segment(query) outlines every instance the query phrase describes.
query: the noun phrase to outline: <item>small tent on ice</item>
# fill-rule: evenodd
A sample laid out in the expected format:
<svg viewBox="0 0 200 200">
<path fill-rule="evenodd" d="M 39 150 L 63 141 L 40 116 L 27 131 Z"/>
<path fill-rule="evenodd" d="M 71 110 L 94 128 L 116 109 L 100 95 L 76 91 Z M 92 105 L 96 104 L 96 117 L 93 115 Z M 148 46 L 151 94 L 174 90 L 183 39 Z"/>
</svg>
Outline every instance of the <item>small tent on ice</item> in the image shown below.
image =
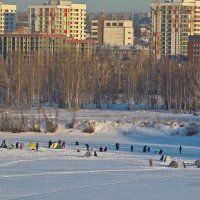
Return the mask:
<svg viewBox="0 0 200 200">
<path fill-rule="evenodd" d="M 160 161 L 167 162 L 167 163 L 171 163 L 172 160 L 170 156 L 165 155 L 161 155 L 163 156 L 160 158 Z"/>
<path fill-rule="evenodd" d="M 11 144 L 11 143 L 7 145 L 7 149 L 13 149 L 14 148 L 14 144 Z"/>
<path fill-rule="evenodd" d="M 35 150 L 36 148 L 34 143 L 30 142 L 29 143 L 29 150 Z"/>
<path fill-rule="evenodd" d="M 92 156 L 92 152 L 90 151 L 86 151 L 85 156 L 87 157 L 91 157 Z"/>
<path fill-rule="evenodd" d="M 171 161 L 171 164 L 170 162 L 169 167 L 176 168 L 180 167 L 179 166 L 178 162 L 176 161 Z"/>
<path fill-rule="evenodd" d="M 196 160 L 194 164 L 196 165 L 194 166 L 200 167 L 200 160 Z"/>
<path fill-rule="evenodd" d="M 52 149 L 56 149 L 56 148 L 58 144 L 55 142 L 53 142 L 50 147 Z"/>
<path fill-rule="evenodd" d="M 58 144 L 57 142 L 53 142 L 50 147 L 52 149 L 62 149 L 63 148 L 62 144 Z"/>
</svg>

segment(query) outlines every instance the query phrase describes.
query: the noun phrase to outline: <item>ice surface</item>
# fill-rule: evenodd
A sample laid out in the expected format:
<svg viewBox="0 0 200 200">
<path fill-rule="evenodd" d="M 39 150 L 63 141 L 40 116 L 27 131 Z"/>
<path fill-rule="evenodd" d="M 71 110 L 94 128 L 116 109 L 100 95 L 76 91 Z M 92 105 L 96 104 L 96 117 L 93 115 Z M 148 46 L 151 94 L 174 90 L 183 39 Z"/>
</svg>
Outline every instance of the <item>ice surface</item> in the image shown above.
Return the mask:
<svg viewBox="0 0 200 200">
<path fill-rule="evenodd" d="M 88 111 L 89 110 L 77 112 L 77 120 L 80 124 L 85 120 L 92 120 L 98 122 L 98 131 L 92 134 L 88 134 L 82 133 L 79 127 L 70 130 L 64 128 L 65 121 L 70 120 L 71 114 L 62 110 L 59 115 L 60 126 L 58 132 L 54 133 L 0 133 L 0 143 L 4 138 L 7 143 L 14 143 L 17 141 L 25 143 L 25 149 L 21 150 L 17 149 L 10 150 L 6 149 L 0 149 L 0 200 L 22 199 L 35 200 L 53 200 L 57 199 L 78 200 L 126 200 L 130 199 L 141 200 L 180 199 L 182 200 L 195 199 L 200 195 L 200 170 L 194 166 L 195 159 L 200 159 L 200 139 L 199 134 L 189 137 L 179 134 L 173 134 L 173 130 L 181 128 L 177 124 L 199 123 L 199 117 L 190 115 L 152 112 Z M 186 170 L 182 167 L 177 169 L 168 168 L 168 163 L 161 162 L 157 151 L 162 148 L 164 153 L 180 163 L 184 161 L 186 165 Z M 61 139 L 66 141 L 66 148 L 55 150 L 47 148 L 50 138 L 53 142 Z M 88 143 L 92 149 L 97 151 L 98 157 L 85 157 L 86 148 L 84 143 Z M 39 142 L 40 146 L 38 152 L 28 150 L 28 141 Z M 144 144 L 151 148 L 151 153 L 143 153 L 142 151 Z M 108 152 L 98 152 L 99 146 L 108 147 Z M 155 122 L 153 126 L 140 126 L 144 122 Z M 120 151 L 115 151 L 115 145 L 118 141 L 120 145 Z M 173 122 L 173 127 L 163 125 L 164 122 Z M 149 159 L 153 159 L 153 167 L 149 167 Z M 182 145 L 183 149 L 181 156 L 179 153 L 179 146 Z M 134 145 L 134 152 L 130 152 L 130 145 Z M 75 147 L 75 141 L 79 141 L 80 145 Z M 81 152 L 76 152 L 78 147 Z"/>
</svg>

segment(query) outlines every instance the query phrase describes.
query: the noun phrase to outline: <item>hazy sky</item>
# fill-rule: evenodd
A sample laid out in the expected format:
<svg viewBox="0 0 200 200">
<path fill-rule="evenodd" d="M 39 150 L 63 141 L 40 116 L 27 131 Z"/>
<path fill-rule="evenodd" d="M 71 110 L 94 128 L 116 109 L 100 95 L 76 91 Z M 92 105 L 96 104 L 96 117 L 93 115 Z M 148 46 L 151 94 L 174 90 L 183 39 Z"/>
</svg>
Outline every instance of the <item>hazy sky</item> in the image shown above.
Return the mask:
<svg viewBox="0 0 200 200">
<path fill-rule="evenodd" d="M 73 0 L 74 3 L 86 3 L 87 5 L 87 11 L 90 12 L 96 12 L 104 10 L 105 11 L 139 11 L 148 11 L 149 9 L 149 4 L 150 2 L 154 2 L 154 0 Z M 8 3 L 17 4 L 17 9 L 20 11 L 26 10 L 27 5 L 32 4 L 36 4 L 44 2 L 46 2 L 46 0 L 0 0 L 1 1 L 4 3 Z"/>
</svg>

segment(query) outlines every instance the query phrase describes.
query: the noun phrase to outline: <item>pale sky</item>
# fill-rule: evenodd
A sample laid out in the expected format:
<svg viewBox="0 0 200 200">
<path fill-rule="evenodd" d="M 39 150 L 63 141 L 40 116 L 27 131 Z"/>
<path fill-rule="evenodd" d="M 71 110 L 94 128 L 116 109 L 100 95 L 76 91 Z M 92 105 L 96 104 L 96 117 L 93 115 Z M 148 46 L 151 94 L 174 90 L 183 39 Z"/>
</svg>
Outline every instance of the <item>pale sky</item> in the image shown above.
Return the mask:
<svg viewBox="0 0 200 200">
<path fill-rule="evenodd" d="M 112 12 L 119 11 L 123 12 L 125 11 L 129 12 L 130 11 L 137 11 L 135 12 L 144 11 L 148 11 L 149 9 L 149 4 L 150 2 L 154 2 L 154 0 L 71 0 L 75 3 L 86 3 L 87 5 L 87 12 L 98 12 L 104 10 L 105 12 L 108 11 L 114 11 Z M 17 5 L 17 9 L 20 11 L 25 11 L 28 4 L 41 4 L 42 2 L 46 2 L 46 0 L 0 0 L 1 1 L 4 3 L 18 4 Z"/>
</svg>

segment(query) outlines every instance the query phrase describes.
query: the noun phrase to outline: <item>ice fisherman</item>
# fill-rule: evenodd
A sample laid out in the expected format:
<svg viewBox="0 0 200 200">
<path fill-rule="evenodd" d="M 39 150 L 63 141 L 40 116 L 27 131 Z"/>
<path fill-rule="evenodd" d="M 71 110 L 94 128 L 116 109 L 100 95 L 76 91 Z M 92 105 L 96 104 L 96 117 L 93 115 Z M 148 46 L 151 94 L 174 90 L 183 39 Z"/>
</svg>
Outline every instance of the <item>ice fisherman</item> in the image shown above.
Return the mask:
<svg viewBox="0 0 200 200">
<path fill-rule="evenodd" d="M 51 139 L 48 143 L 49 149 L 51 147 L 52 143 Z"/>
<path fill-rule="evenodd" d="M 134 152 L 133 151 L 134 148 L 132 144 L 130 147 L 130 152 Z"/>
<path fill-rule="evenodd" d="M 159 155 L 162 155 L 163 154 L 163 150 L 161 148 L 159 151 Z"/>
<path fill-rule="evenodd" d="M 117 143 L 115 144 L 116 150 L 119 150 L 119 143 Z"/>
<path fill-rule="evenodd" d="M 65 141 L 62 141 L 62 146 L 64 149 L 66 145 Z"/>
<path fill-rule="evenodd" d="M 19 142 L 16 142 L 16 149 L 20 148 L 19 147 Z"/>
<path fill-rule="evenodd" d="M 98 152 L 94 151 L 94 156 L 97 157 L 97 153 Z"/>
<path fill-rule="evenodd" d="M 87 151 L 89 151 L 89 144 L 85 144 Z"/>
<path fill-rule="evenodd" d="M 182 146 L 180 146 L 179 148 L 179 152 L 181 155 L 182 151 Z"/>
<path fill-rule="evenodd" d="M 36 151 L 38 151 L 39 145 L 38 141 L 36 144 Z"/>
<path fill-rule="evenodd" d="M 0 147 L 1 148 L 7 148 L 6 142 L 5 139 L 4 139 Z"/>
</svg>

